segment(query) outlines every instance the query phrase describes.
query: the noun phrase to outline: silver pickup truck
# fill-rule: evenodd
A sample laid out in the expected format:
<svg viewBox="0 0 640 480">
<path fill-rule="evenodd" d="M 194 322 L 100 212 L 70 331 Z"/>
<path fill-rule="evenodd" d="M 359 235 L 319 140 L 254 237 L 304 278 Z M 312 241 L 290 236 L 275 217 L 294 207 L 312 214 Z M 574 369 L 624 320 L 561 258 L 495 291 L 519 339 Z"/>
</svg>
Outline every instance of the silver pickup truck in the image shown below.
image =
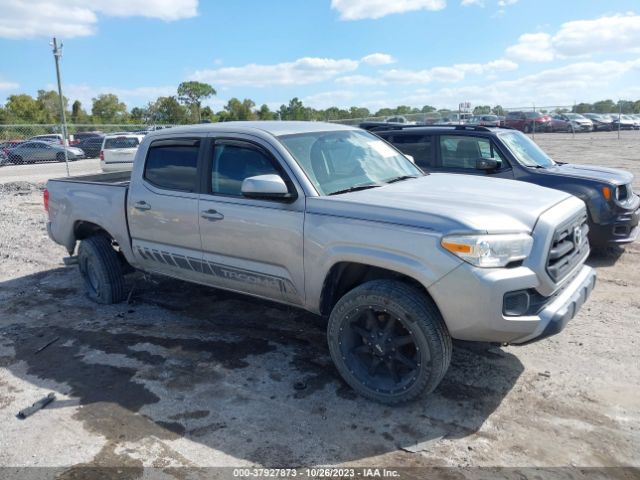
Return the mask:
<svg viewBox="0 0 640 480">
<path fill-rule="evenodd" d="M 172 128 L 148 134 L 141 143 L 131 173 L 111 173 L 51 180 L 45 193 L 49 236 L 73 255 L 79 242 L 77 258 L 89 297 L 100 303 L 120 302 L 126 297 L 124 275 L 135 269 L 243 293 L 299 307 L 328 318 L 327 336 L 330 353 L 342 377 L 360 394 L 390 405 L 433 391 L 444 375 L 451 359 L 452 338 L 473 341 L 524 343 L 557 333 L 573 318 L 594 287 L 596 273 L 584 263 L 589 253 L 584 202 L 564 192 L 507 180 L 444 174 L 424 174 L 407 157 L 377 137 L 360 129 L 332 124 L 299 122 L 233 122 Z"/>
</svg>

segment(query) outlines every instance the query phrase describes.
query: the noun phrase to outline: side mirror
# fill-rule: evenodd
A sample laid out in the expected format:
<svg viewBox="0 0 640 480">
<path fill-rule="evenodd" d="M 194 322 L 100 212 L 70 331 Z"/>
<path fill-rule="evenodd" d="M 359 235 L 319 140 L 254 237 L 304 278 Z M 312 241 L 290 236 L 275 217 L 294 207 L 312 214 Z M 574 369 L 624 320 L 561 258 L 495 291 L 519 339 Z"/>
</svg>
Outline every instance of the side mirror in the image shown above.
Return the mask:
<svg viewBox="0 0 640 480">
<path fill-rule="evenodd" d="M 278 175 L 272 174 L 261 175 L 245 178 L 242 183 L 241 190 L 243 196 L 250 198 L 275 199 L 286 199 L 294 197 L 289 192 L 284 180 Z"/>
<path fill-rule="evenodd" d="M 405 157 L 414 164 L 415 164 L 415 160 L 413 156 L 408 154 L 404 154 Z"/>
<path fill-rule="evenodd" d="M 476 163 L 475 168 L 479 170 L 484 170 L 486 171 L 498 169 L 499 163 L 497 160 L 490 158 L 480 158 L 476 160 Z"/>
</svg>

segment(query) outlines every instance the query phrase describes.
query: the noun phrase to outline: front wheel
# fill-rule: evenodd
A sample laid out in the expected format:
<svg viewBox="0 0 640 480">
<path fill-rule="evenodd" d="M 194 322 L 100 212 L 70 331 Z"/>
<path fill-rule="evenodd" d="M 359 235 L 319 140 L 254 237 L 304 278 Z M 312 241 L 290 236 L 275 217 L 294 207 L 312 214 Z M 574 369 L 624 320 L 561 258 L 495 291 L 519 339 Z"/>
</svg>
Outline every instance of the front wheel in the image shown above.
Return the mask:
<svg viewBox="0 0 640 480">
<path fill-rule="evenodd" d="M 419 289 L 395 280 L 374 280 L 361 285 L 350 291 L 339 300 L 330 316 L 327 335 L 330 352 L 337 369 L 348 384 L 360 394 L 378 402 L 391 405 L 406 402 L 433 391 L 442 379 L 450 363 L 452 346 L 451 339 L 436 305 Z"/>
<path fill-rule="evenodd" d="M 525 125 L 524 128 L 524 133 L 530 133 L 531 131 L 531 127 L 529 125 Z"/>
<path fill-rule="evenodd" d="M 123 269 L 117 253 L 112 246 L 111 240 L 106 235 L 95 235 L 81 241 L 78 253 L 78 259 L 79 269 L 84 282 L 87 295 L 91 300 L 101 304 L 109 304 L 118 303 L 124 300 L 126 295 Z"/>
</svg>

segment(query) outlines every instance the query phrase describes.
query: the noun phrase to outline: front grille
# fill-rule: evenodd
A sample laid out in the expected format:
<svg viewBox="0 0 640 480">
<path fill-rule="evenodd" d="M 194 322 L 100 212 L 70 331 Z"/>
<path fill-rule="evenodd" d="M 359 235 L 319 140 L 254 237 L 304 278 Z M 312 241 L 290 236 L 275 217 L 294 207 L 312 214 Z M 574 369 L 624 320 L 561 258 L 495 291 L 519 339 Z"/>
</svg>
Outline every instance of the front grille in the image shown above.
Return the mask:
<svg viewBox="0 0 640 480">
<path fill-rule="evenodd" d="M 547 272 L 552 279 L 556 282 L 560 280 L 567 274 L 580 262 L 588 248 L 588 243 L 587 236 L 588 232 L 587 217 L 586 213 L 582 212 L 578 216 L 574 217 L 557 228 L 554 235 L 549 252 L 547 262 Z"/>
</svg>

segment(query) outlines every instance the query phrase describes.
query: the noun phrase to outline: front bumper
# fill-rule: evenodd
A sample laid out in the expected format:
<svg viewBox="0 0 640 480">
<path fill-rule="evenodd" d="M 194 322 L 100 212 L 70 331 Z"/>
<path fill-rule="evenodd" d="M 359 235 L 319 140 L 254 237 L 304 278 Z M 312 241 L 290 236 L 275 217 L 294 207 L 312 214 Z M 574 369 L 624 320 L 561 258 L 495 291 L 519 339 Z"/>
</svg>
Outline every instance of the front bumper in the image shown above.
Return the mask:
<svg viewBox="0 0 640 480">
<path fill-rule="evenodd" d="M 611 245 L 619 245 L 633 243 L 640 235 L 640 206 L 633 210 L 622 210 L 618 211 L 613 221 L 608 223 L 595 224 L 590 222 L 589 242 L 596 247 L 605 247 Z"/>
<path fill-rule="evenodd" d="M 569 275 L 561 287 L 549 296 L 536 315 L 508 316 L 503 314 L 504 294 L 517 290 L 534 289 L 540 284 L 534 271 L 524 266 L 513 268 L 480 269 L 467 264 L 462 264 L 429 288 L 429 292 L 438 306 L 452 337 L 460 340 L 511 343 L 523 343 L 547 337 L 561 331 L 577 313 L 590 294 L 595 284 L 596 276 L 595 272 L 590 266 L 582 265 Z"/>
</svg>

